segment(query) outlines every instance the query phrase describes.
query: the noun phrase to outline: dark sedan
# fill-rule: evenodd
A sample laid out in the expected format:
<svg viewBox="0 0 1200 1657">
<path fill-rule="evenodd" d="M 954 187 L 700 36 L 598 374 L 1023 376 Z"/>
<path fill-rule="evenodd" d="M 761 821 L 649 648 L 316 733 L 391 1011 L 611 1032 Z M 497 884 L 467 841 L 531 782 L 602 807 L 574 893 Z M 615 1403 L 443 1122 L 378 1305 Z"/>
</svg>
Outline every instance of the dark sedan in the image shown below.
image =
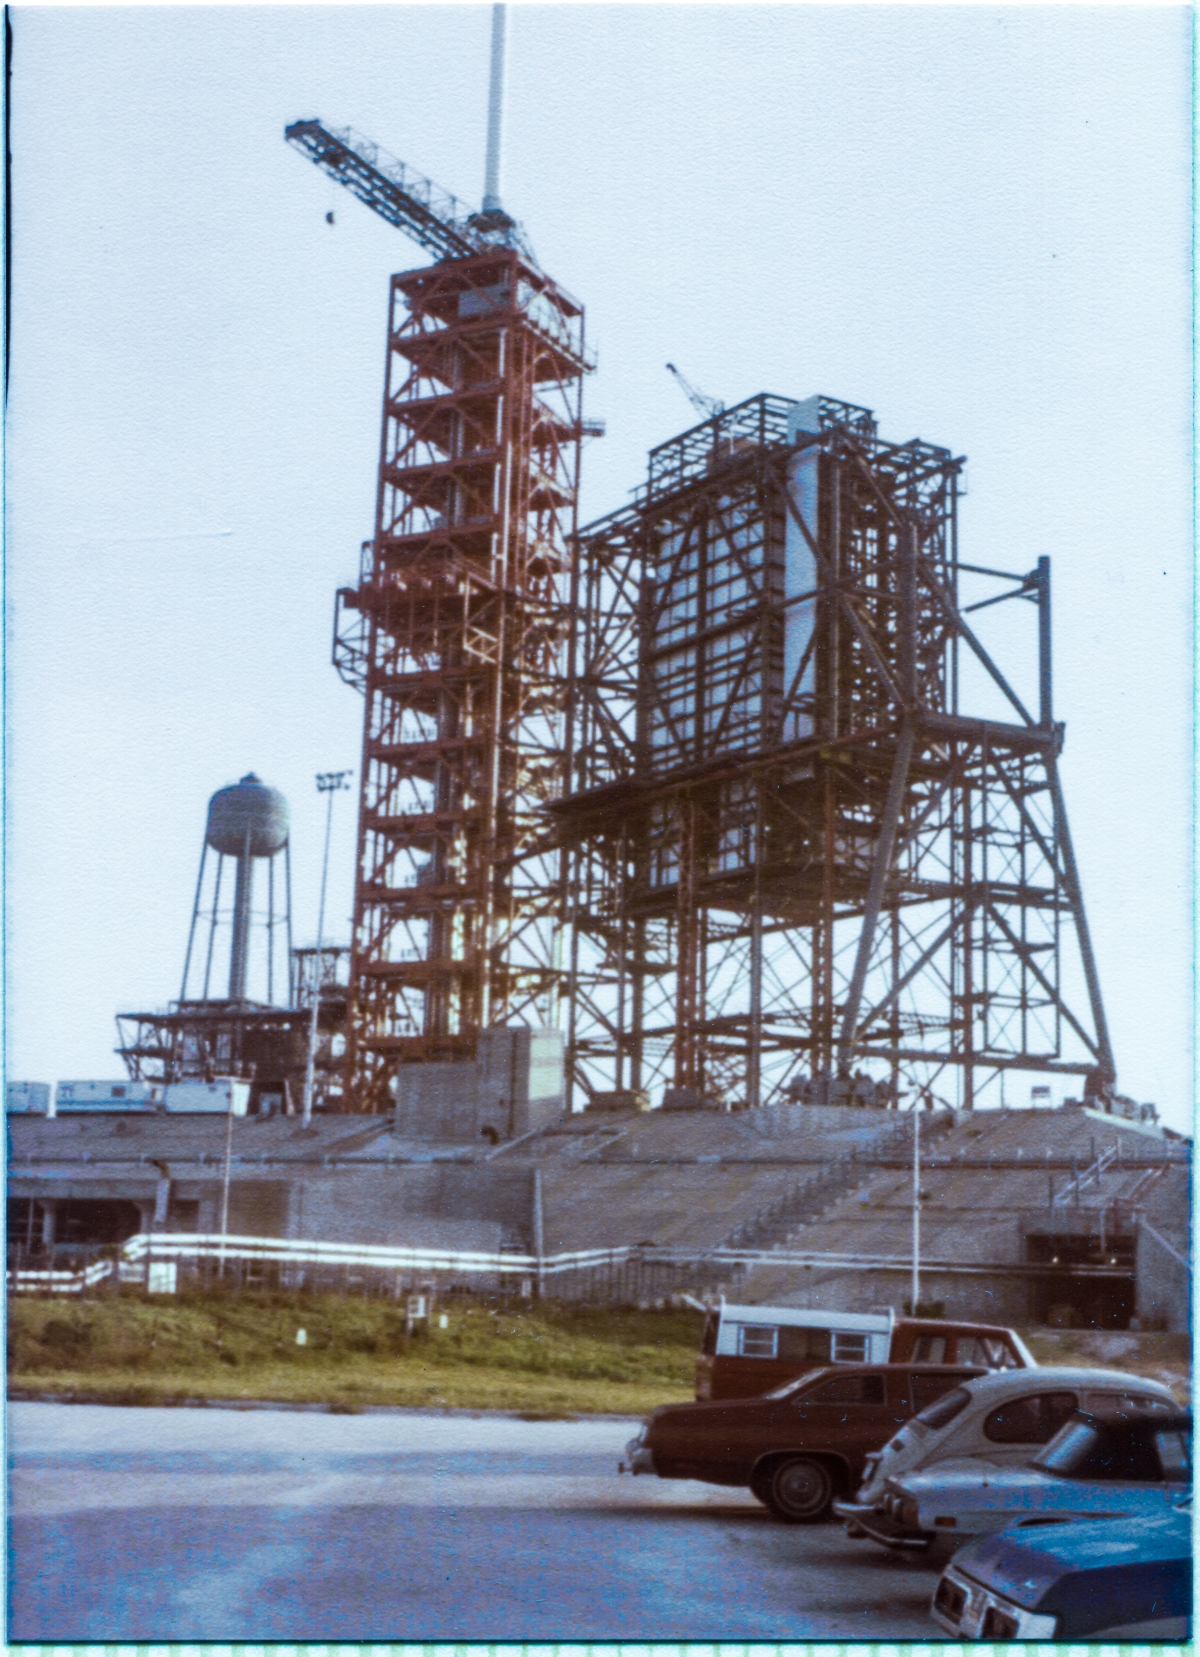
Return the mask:
<svg viewBox="0 0 1200 1657">
<path fill-rule="evenodd" d="M 618 1470 L 749 1488 L 780 1521 L 809 1524 L 825 1518 L 835 1495 L 856 1489 L 868 1454 L 880 1449 L 905 1421 L 964 1380 L 986 1373 L 978 1367 L 911 1365 L 842 1365 L 823 1369 L 757 1398 L 663 1406 L 653 1412 L 627 1450 Z"/>
</svg>

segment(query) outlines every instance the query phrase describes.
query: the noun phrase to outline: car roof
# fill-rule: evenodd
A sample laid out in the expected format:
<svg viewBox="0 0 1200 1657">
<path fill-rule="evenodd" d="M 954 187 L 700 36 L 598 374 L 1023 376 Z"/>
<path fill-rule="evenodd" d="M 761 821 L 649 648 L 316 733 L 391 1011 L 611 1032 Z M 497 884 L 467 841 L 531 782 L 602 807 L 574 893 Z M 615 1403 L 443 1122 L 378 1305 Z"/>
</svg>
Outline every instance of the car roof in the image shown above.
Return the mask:
<svg viewBox="0 0 1200 1657">
<path fill-rule="evenodd" d="M 897 1320 L 897 1328 L 902 1327 L 907 1331 L 916 1331 L 932 1333 L 944 1333 L 995 1336 L 1009 1336 L 1015 1332 L 1007 1326 L 995 1325 L 967 1320 L 951 1319 L 912 1318 L 907 1316 Z"/>
<path fill-rule="evenodd" d="M 1089 1386 L 1097 1389 L 1147 1392 L 1157 1397 L 1174 1400 L 1168 1388 L 1162 1383 L 1126 1372 L 1079 1366 L 1040 1366 L 1035 1369 L 1007 1370 L 987 1373 L 972 1382 L 969 1387 L 973 1396 L 996 1398 L 1033 1391 L 1053 1391 L 1060 1387 Z"/>
<path fill-rule="evenodd" d="M 932 1372 L 939 1376 L 960 1379 L 964 1381 L 984 1377 L 988 1372 L 980 1365 L 945 1365 L 926 1362 L 908 1362 L 892 1364 L 853 1364 L 841 1363 L 825 1365 L 797 1377 L 798 1381 L 812 1381 L 818 1376 L 838 1376 L 868 1374 L 906 1374 L 911 1373 L 928 1374 Z"/>
<path fill-rule="evenodd" d="M 1069 1419 L 1086 1422 L 1102 1429 L 1107 1433 L 1123 1433 L 1129 1436 L 1137 1437 L 1169 1431 L 1182 1431 L 1190 1434 L 1192 1427 L 1191 1413 L 1181 1408 L 1170 1414 L 1159 1414 L 1131 1419 L 1114 1420 L 1109 1416 L 1080 1409 Z"/>
</svg>

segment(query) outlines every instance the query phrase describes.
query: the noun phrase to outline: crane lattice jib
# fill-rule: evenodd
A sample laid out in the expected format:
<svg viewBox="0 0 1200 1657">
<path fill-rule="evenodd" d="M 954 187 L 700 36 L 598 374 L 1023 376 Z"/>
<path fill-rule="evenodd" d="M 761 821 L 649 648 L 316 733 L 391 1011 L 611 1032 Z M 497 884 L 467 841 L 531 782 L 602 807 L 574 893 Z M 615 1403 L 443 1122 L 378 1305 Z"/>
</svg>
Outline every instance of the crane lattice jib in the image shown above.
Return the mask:
<svg viewBox="0 0 1200 1657">
<path fill-rule="evenodd" d="M 391 224 L 407 234 L 438 259 L 464 258 L 485 249 L 490 244 L 466 224 L 469 209 L 458 199 L 349 128 L 336 133 L 326 129 L 317 121 L 302 121 L 285 128 L 285 139 Z"/>
</svg>

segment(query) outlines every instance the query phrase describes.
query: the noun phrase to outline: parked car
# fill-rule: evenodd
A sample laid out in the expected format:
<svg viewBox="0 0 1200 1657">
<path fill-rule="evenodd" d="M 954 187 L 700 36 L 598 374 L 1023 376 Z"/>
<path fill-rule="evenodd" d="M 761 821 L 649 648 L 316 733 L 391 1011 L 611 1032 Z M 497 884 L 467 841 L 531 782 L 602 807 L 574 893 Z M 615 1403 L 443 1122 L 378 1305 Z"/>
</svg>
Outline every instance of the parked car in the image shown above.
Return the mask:
<svg viewBox="0 0 1200 1657">
<path fill-rule="evenodd" d="M 663 1406 L 654 1411 L 629 1445 L 617 1470 L 749 1488 L 777 1518 L 787 1522 L 816 1522 L 826 1516 L 834 1495 L 856 1488 L 866 1455 L 893 1435 L 897 1427 L 936 1398 L 982 1371 L 958 1366 L 857 1365 L 819 1370 L 760 1398 Z"/>
<path fill-rule="evenodd" d="M 801 1308 L 727 1304 L 723 1301 L 708 1313 L 696 1369 L 696 1399 L 714 1400 L 760 1396 L 801 1375 L 831 1364 L 952 1364 L 996 1370 L 1037 1366 L 1034 1358 L 1015 1331 L 1001 1326 L 928 1319 L 897 1319 L 890 1310 L 874 1313 L 844 1313 Z"/>
<path fill-rule="evenodd" d="M 982 1536 L 959 1551 L 940 1579 L 930 1610 L 935 1622 L 955 1640 L 1003 1640 L 1088 1641 L 1124 1639 L 1185 1641 L 1191 1637 L 1192 1591 L 1191 1501 L 1176 1503 L 1166 1515 L 1046 1524 L 1024 1520 L 1002 1531 Z"/>
<path fill-rule="evenodd" d="M 1168 1389 L 1159 1383 L 1116 1371 L 1076 1367 L 1058 1367 L 987 1374 L 950 1390 L 916 1416 L 882 1448 L 866 1457 L 863 1482 L 853 1499 L 840 1498 L 833 1506 L 852 1536 L 866 1534 L 889 1479 L 899 1479 L 941 1463 L 966 1461 L 976 1468 L 1022 1465 L 1080 1408 L 1109 1415 L 1175 1412 L 1178 1407 Z"/>
<path fill-rule="evenodd" d="M 889 1477 L 870 1515 L 855 1514 L 861 1531 L 890 1548 L 927 1549 L 940 1538 L 956 1547 L 973 1536 L 1003 1529 L 1019 1518 L 1047 1521 L 1086 1517 L 1161 1516 L 1169 1503 L 1181 1499 L 1190 1487 L 1190 1414 L 1175 1410 L 1124 1415 L 1077 1412 L 1036 1456 L 1023 1465 L 999 1467 L 961 1458 L 935 1464 L 928 1472 Z"/>
</svg>

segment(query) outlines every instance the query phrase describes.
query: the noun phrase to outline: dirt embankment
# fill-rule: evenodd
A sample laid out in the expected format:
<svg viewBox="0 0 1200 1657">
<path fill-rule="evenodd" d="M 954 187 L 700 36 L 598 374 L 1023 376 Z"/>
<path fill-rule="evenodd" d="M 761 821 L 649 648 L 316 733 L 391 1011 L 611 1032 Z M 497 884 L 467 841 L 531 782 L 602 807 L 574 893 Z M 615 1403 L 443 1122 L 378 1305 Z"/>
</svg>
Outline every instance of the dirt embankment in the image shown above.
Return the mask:
<svg viewBox="0 0 1200 1657">
<path fill-rule="evenodd" d="M 1181 1403 L 1191 1402 L 1191 1340 L 1189 1335 L 1142 1331 L 1032 1330 L 1022 1332 L 1027 1345 L 1041 1364 L 1089 1364 L 1144 1376 L 1164 1383 Z"/>
</svg>

